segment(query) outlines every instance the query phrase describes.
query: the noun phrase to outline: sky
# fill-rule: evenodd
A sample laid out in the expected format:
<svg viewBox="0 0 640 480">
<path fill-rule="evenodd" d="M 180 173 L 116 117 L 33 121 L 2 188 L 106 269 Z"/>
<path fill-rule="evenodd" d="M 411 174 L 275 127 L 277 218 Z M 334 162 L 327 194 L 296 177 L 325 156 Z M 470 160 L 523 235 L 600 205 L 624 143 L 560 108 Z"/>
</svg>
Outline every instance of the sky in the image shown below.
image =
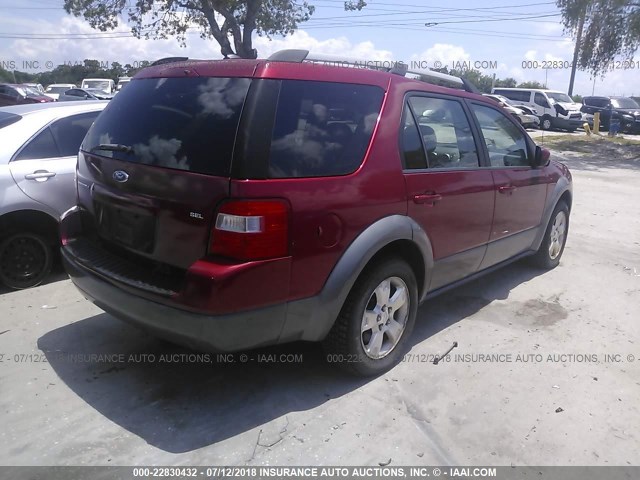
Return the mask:
<svg viewBox="0 0 640 480">
<path fill-rule="evenodd" d="M 344 12 L 342 0 L 309 0 L 316 8 L 311 20 L 300 25 L 297 32 L 287 37 L 254 37 L 254 46 L 262 57 L 284 48 L 304 48 L 316 53 L 333 54 L 362 59 L 402 61 L 416 67 L 461 66 L 477 67 L 482 73 L 500 78 L 512 77 L 519 81 L 536 80 L 555 90 L 567 92 L 574 45 L 572 38 L 563 32 L 560 13 L 553 1 L 535 0 L 488 0 L 484 3 L 473 0 L 438 0 L 434 1 L 408 0 L 370 0 L 361 12 Z M 181 48 L 177 40 L 140 40 L 132 37 L 125 17 L 113 33 L 106 35 L 91 28 L 87 21 L 65 13 L 59 0 L 0 0 L 0 64 L 3 68 L 34 72 L 50 70 L 51 65 L 80 62 L 87 58 L 99 60 L 105 65 L 115 62 L 132 65 L 169 56 L 184 56 L 201 59 L 221 57 L 219 44 L 213 40 L 203 40 L 194 32 L 188 35 L 186 48 Z M 640 96 L 640 54 L 632 65 L 614 64 L 605 77 L 593 79 L 588 72 L 577 71 L 573 93 L 583 95 L 611 95 Z"/>
</svg>

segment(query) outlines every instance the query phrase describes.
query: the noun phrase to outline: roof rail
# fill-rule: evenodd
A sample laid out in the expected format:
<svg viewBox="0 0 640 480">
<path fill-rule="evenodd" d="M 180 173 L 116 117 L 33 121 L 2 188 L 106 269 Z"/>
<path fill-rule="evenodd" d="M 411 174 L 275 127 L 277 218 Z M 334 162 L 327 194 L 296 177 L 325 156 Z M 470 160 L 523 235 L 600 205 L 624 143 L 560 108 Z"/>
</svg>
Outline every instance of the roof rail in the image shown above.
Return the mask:
<svg viewBox="0 0 640 480">
<path fill-rule="evenodd" d="M 461 89 L 474 93 L 478 93 L 477 89 L 470 81 L 451 75 L 442 73 L 427 69 L 409 70 L 408 65 L 401 62 L 382 60 L 361 59 L 349 58 L 324 54 L 314 54 L 302 49 L 287 49 L 278 51 L 268 57 L 268 61 L 289 62 L 297 63 L 308 62 L 319 63 L 340 66 L 362 68 L 366 68 L 383 71 L 433 84 Z"/>
<path fill-rule="evenodd" d="M 180 62 L 188 60 L 188 57 L 166 57 L 155 61 L 150 64 L 150 66 L 155 66 L 160 65 L 177 62 Z"/>
</svg>

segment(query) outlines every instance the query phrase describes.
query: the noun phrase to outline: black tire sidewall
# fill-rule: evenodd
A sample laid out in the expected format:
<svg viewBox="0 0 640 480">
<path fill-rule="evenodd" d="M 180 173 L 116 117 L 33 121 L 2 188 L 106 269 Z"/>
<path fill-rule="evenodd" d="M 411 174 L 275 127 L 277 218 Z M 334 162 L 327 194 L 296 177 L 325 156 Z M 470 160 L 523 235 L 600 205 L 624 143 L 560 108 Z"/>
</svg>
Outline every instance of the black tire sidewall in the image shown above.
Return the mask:
<svg viewBox="0 0 640 480">
<path fill-rule="evenodd" d="M 382 373 L 393 367 L 406 352 L 409 340 L 414 327 L 417 313 L 418 299 L 417 282 L 413 271 L 407 263 L 401 260 L 388 260 L 370 269 L 351 293 L 349 301 L 353 302 L 347 328 L 347 349 L 350 353 L 348 360 L 354 364 L 350 367 L 361 375 L 374 375 Z M 361 327 L 362 317 L 368 302 L 375 288 L 384 280 L 390 277 L 400 277 L 407 286 L 410 302 L 409 312 L 406 325 L 400 340 L 393 350 L 386 356 L 380 359 L 372 359 L 366 355 L 361 343 Z"/>
<path fill-rule="evenodd" d="M 548 116 L 544 116 L 540 124 L 540 128 L 543 130 L 551 130 L 552 126 L 552 122 L 550 117 Z M 544 126 L 546 121 L 550 122 L 549 123 L 549 126 L 547 127 Z"/>
<path fill-rule="evenodd" d="M 29 232 L 25 232 L 21 233 L 16 233 L 4 238 L 0 244 L 0 257 L 4 252 L 5 248 L 11 243 L 17 239 L 22 238 L 28 238 L 36 241 L 42 247 L 45 257 L 45 261 L 43 266 L 39 273 L 26 284 L 17 284 L 7 277 L 4 272 L 0 269 L 0 282 L 10 288 L 17 290 L 31 288 L 40 284 L 44 280 L 51 270 L 53 263 L 53 252 L 51 247 L 41 235 Z"/>
</svg>

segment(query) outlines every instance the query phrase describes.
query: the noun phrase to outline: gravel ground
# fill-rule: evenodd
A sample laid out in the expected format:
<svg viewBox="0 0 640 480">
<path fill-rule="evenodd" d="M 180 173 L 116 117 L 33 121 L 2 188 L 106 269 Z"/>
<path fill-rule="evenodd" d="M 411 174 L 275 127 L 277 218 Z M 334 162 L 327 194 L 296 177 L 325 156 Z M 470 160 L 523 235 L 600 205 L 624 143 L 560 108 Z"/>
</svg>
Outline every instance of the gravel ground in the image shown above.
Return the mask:
<svg viewBox="0 0 640 480">
<path fill-rule="evenodd" d="M 47 284 L 28 291 L 0 292 L 0 465 L 131 465 L 138 464 L 263 465 L 376 465 L 389 462 L 393 465 L 481 464 L 495 465 L 640 465 L 640 322 L 640 167 L 636 151 L 628 155 L 626 147 L 595 143 L 590 146 L 559 143 L 552 155 L 567 162 L 574 174 L 575 198 L 567 247 L 559 268 L 545 273 L 520 262 L 422 305 L 410 353 L 404 362 L 380 378 L 364 380 L 347 377 L 328 365 L 317 345 L 292 345 L 246 353 L 246 361 L 203 357 L 155 339 L 110 317 L 82 298 L 61 272 Z M 455 340 L 459 344 L 448 360 L 434 366 L 432 356 L 446 350 Z"/>
</svg>

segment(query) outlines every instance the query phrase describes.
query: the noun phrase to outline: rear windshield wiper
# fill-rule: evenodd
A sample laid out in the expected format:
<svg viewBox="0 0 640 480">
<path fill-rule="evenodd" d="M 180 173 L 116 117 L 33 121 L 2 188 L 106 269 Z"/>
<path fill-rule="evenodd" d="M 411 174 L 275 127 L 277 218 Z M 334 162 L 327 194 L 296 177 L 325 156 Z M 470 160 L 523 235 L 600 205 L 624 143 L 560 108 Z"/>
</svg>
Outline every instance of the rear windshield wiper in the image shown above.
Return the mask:
<svg viewBox="0 0 640 480">
<path fill-rule="evenodd" d="M 133 148 L 127 145 L 119 144 L 100 144 L 90 149 L 92 153 L 97 150 L 114 151 L 129 153 L 131 153 L 135 150 Z"/>
</svg>

